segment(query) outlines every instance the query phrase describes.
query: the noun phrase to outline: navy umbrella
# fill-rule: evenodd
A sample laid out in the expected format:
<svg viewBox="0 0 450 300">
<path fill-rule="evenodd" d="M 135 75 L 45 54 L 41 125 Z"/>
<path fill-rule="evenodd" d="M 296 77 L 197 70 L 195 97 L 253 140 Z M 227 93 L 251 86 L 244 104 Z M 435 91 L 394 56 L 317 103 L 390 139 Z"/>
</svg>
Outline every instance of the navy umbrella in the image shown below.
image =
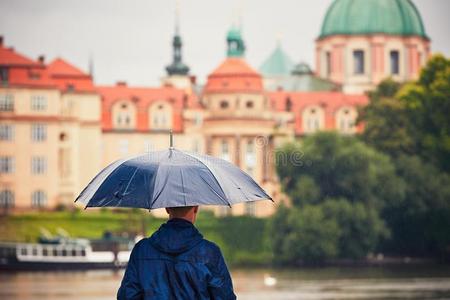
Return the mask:
<svg viewBox="0 0 450 300">
<path fill-rule="evenodd" d="M 171 147 L 167 150 L 148 153 L 128 159 L 119 160 L 111 164 L 101 171 L 87 186 L 75 200 L 84 203 L 86 207 L 131 207 L 151 209 L 170 207 L 205 205 L 223 205 L 230 206 L 237 203 L 261 200 L 272 200 L 270 196 L 248 175 L 232 164 L 224 160 L 209 156 L 180 151 Z"/>
</svg>

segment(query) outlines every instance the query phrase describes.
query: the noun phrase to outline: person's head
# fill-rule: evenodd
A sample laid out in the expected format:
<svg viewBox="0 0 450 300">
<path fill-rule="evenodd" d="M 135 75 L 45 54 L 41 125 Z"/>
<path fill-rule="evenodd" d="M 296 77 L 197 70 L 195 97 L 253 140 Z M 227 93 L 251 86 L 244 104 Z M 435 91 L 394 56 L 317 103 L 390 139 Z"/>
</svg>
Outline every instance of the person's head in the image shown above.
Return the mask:
<svg viewBox="0 0 450 300">
<path fill-rule="evenodd" d="M 189 221 L 193 224 L 195 222 L 198 211 L 198 206 L 186 206 L 184 207 L 172 207 L 166 208 L 166 212 L 169 214 L 169 219 L 178 218 L 184 219 Z"/>
</svg>

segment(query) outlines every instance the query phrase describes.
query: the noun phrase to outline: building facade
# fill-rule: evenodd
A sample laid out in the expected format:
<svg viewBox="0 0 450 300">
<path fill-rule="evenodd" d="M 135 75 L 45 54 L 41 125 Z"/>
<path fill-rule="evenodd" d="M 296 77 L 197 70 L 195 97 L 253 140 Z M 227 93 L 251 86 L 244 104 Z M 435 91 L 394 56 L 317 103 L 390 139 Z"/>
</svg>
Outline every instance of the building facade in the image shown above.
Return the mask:
<svg viewBox="0 0 450 300">
<path fill-rule="evenodd" d="M 383 43 L 382 53 L 373 50 L 375 46 L 395 38 L 400 50 L 402 76 L 395 77 L 402 81 L 415 78 L 423 61 L 429 54 L 429 41 L 422 28 L 423 35 L 399 36 L 388 32 L 360 35 L 344 34 L 338 25 L 331 26 L 346 0 L 336 0 L 328 11 L 321 34 L 317 41 L 317 68 L 315 73 L 304 63 L 295 64 L 284 52 L 279 45 L 258 72 L 245 61 L 245 43 L 239 28 L 231 28 L 226 37 L 227 46 L 226 57 L 209 75 L 204 86 L 199 87 L 183 61 L 181 36 L 177 28 L 173 40 L 173 62 L 166 67 L 167 74 L 159 87 L 135 87 L 121 81 L 112 86 L 94 86 L 91 76 L 60 58 L 46 64 L 44 58 L 33 60 L 20 54 L 0 41 L 0 206 L 5 210 L 51 209 L 61 205 L 70 206 L 81 190 L 99 170 L 115 160 L 150 151 L 166 149 L 169 143 L 169 130 L 174 132 L 175 147 L 183 150 L 213 155 L 232 162 L 249 174 L 278 202 L 287 200 L 282 192 L 275 172 L 274 150 L 284 143 L 323 130 L 333 130 L 347 135 L 363 131 L 363 125 L 355 123 L 359 108 L 367 104 L 369 98 L 359 92 L 372 88 L 379 80 L 389 75 L 379 59 L 392 51 Z M 262 217 L 270 215 L 276 210 L 276 204 L 261 201 L 226 207 L 211 207 L 219 215 L 238 215 L 247 214 Z M 356 81 L 347 76 L 346 55 L 363 49 L 364 64 L 371 62 L 365 70 L 370 80 Z M 323 73 L 323 54 L 327 57 L 331 69 Z M 362 38 L 369 48 L 351 46 Z M 410 1 L 399 1 L 406 5 L 412 8 Z M 358 6 L 358 0 L 346 4 Z M 381 67 L 384 73 L 375 73 Z M 376 1 L 366 0 L 374 5 Z"/>
<path fill-rule="evenodd" d="M 341 84 L 345 93 L 362 93 L 373 88 L 382 80 L 388 77 L 400 82 L 408 81 L 417 79 L 421 68 L 426 62 L 430 54 L 430 40 L 426 34 L 420 14 L 411 0 L 335 0 L 329 8 L 324 19 L 320 34 L 316 41 L 316 71 L 319 76 Z"/>
</svg>

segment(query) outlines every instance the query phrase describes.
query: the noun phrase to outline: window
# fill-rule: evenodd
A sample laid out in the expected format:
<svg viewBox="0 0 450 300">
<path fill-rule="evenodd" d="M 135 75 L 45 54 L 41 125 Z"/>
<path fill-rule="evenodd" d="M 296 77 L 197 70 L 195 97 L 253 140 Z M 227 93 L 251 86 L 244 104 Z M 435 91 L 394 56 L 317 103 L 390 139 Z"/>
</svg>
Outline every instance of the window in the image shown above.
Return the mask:
<svg viewBox="0 0 450 300">
<path fill-rule="evenodd" d="M 353 50 L 354 69 L 354 74 L 360 75 L 365 73 L 364 67 L 365 67 L 364 51 L 362 50 L 355 50 L 354 52 Z"/>
<path fill-rule="evenodd" d="M 0 191 L 0 207 L 13 207 L 15 199 L 14 198 L 14 193 L 10 190 L 4 190 Z"/>
<path fill-rule="evenodd" d="M 0 159 L 0 174 L 9 174 L 14 172 L 15 162 L 14 158 L 10 156 L 1 156 Z"/>
<path fill-rule="evenodd" d="M 40 190 L 36 190 L 38 191 L 33 192 L 31 202 L 32 207 L 40 208 L 41 207 L 45 207 L 47 204 L 47 197 L 44 191 Z"/>
<path fill-rule="evenodd" d="M 221 158 L 225 160 L 230 161 L 229 145 L 227 141 L 226 140 L 222 140 L 221 145 L 220 154 L 221 152 Z"/>
<path fill-rule="evenodd" d="M 47 161 L 45 157 L 41 157 L 35 156 L 36 157 L 32 157 L 31 164 L 32 175 L 33 174 L 45 174 L 47 170 Z"/>
<path fill-rule="evenodd" d="M 245 205 L 245 214 L 252 216 L 255 216 L 256 214 L 256 203 L 253 201 L 249 202 L 246 202 Z"/>
<path fill-rule="evenodd" d="M 31 97 L 31 110 L 36 111 L 43 111 L 47 109 L 47 99 L 45 96 L 39 95 L 34 95 L 32 96 Z"/>
<path fill-rule="evenodd" d="M 355 121 L 356 123 L 357 114 L 356 109 L 355 109 L 351 107 L 346 107 L 339 109 L 336 113 L 336 127 L 340 133 L 347 134 L 352 134 L 356 132 Z"/>
<path fill-rule="evenodd" d="M 14 138 L 14 129 L 13 125 L 9 124 L 0 124 L 0 140 L 5 141 L 12 141 Z"/>
<path fill-rule="evenodd" d="M 304 130 L 305 133 L 313 133 L 324 128 L 325 118 L 325 114 L 323 108 L 319 107 L 313 107 L 311 108 L 307 108 L 303 111 L 302 115 L 302 119 L 303 119 L 302 123 Z"/>
<path fill-rule="evenodd" d="M 200 151 L 200 144 L 199 140 L 195 139 L 193 141 L 192 148 L 192 152 L 197 153 L 201 152 Z"/>
<path fill-rule="evenodd" d="M 153 130 L 169 130 L 172 126 L 172 120 L 173 112 L 172 105 L 166 102 L 161 103 L 160 101 L 150 106 L 149 111 L 149 120 L 151 120 L 150 128 Z"/>
<path fill-rule="evenodd" d="M 327 50 L 325 57 L 326 55 L 326 77 L 329 77 L 331 73 L 331 53 L 328 51 Z"/>
<path fill-rule="evenodd" d="M 0 94 L 0 111 L 14 111 L 14 103 L 13 96 L 9 94 Z"/>
<path fill-rule="evenodd" d="M 250 140 L 247 140 L 245 152 L 245 159 L 246 171 L 249 175 L 254 176 L 254 171 L 256 163 L 255 148 L 255 144 L 253 139 L 248 139 Z"/>
<path fill-rule="evenodd" d="M 247 101 L 246 104 L 246 108 L 250 109 L 254 107 L 254 105 L 253 101 Z"/>
<path fill-rule="evenodd" d="M 196 113 L 198 114 L 195 114 L 194 123 L 197 126 L 201 126 L 203 122 L 203 119 L 201 114 L 200 113 Z"/>
<path fill-rule="evenodd" d="M 287 96 L 286 101 L 286 105 L 285 103 L 286 111 L 288 111 L 288 112 L 292 110 L 292 102 L 289 96 L 288 98 Z"/>
<path fill-rule="evenodd" d="M 136 122 L 135 116 L 137 112 L 134 103 L 128 100 L 123 100 L 114 104 L 112 108 L 113 121 L 113 125 L 115 129 L 126 130 L 131 130 L 135 128 Z"/>
<path fill-rule="evenodd" d="M 8 83 L 9 79 L 9 72 L 8 68 L 4 67 L 0 67 L 0 79 L 2 83 Z"/>
<path fill-rule="evenodd" d="M 119 143 L 119 151 L 121 155 L 126 155 L 128 154 L 129 142 L 127 139 L 123 139 L 125 140 L 120 140 Z"/>
<path fill-rule="evenodd" d="M 45 141 L 47 137 L 47 128 L 45 124 L 32 124 L 31 131 L 31 137 L 33 141 L 42 142 L 40 141 Z"/>
<path fill-rule="evenodd" d="M 399 74 L 399 51 L 393 50 L 394 51 L 390 51 L 390 60 L 391 74 L 395 75 Z"/>
<path fill-rule="evenodd" d="M 229 103 L 227 101 L 223 100 L 220 102 L 220 107 L 223 109 L 227 109 L 229 107 Z"/>
</svg>

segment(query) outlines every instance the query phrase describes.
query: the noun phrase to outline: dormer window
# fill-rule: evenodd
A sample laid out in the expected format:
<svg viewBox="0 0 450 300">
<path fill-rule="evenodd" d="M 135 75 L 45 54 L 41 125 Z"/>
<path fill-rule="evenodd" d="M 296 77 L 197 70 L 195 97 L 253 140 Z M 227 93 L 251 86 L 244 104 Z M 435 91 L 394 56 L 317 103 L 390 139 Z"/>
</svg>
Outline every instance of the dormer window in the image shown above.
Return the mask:
<svg viewBox="0 0 450 300">
<path fill-rule="evenodd" d="M 72 92 L 75 90 L 75 86 L 72 84 L 67 84 L 67 91 Z"/>
<path fill-rule="evenodd" d="M 4 67 L 1 67 L 0 70 L 0 76 L 1 82 L 6 84 L 7 82 L 8 84 L 9 78 L 9 72 L 8 68 Z"/>
</svg>

